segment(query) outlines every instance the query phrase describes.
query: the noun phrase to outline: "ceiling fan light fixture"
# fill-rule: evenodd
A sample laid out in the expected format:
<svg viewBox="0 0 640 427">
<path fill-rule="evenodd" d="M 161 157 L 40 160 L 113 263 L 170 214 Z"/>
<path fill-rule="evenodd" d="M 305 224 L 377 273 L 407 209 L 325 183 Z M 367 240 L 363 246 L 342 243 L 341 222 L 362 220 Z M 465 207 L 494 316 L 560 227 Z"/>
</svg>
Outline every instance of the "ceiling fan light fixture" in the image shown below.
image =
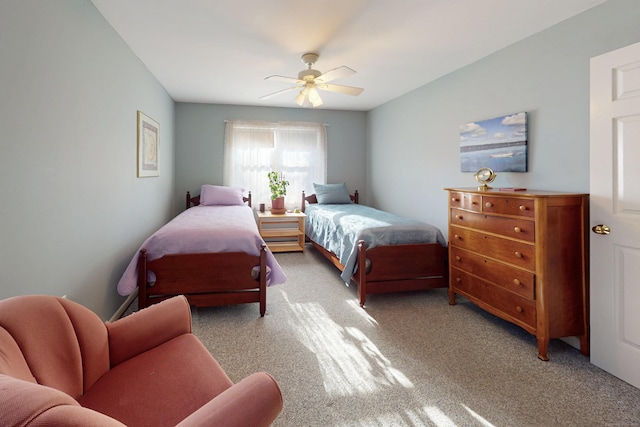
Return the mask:
<svg viewBox="0 0 640 427">
<path fill-rule="evenodd" d="M 314 84 L 314 86 L 309 89 L 309 93 L 308 95 L 309 101 L 312 105 L 313 107 L 317 107 L 321 105 L 323 103 L 321 98 L 317 90 Z"/>
<path fill-rule="evenodd" d="M 305 92 L 304 94 L 304 89 L 296 96 L 295 101 L 299 106 L 303 106 L 306 96 Z"/>
</svg>

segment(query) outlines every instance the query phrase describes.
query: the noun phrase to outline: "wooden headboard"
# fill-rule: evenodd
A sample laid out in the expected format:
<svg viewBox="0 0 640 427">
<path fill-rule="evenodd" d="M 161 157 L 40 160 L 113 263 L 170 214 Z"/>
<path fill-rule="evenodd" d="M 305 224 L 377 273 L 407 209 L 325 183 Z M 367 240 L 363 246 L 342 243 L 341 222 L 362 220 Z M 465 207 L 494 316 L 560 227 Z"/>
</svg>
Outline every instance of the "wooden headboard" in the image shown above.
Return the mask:
<svg viewBox="0 0 640 427">
<path fill-rule="evenodd" d="M 312 204 L 318 203 L 317 198 L 315 193 L 308 196 L 305 195 L 305 191 L 303 189 L 302 194 L 302 198 L 301 211 L 305 213 L 305 208 L 307 203 Z M 358 190 L 355 190 L 354 194 L 349 196 L 354 203 L 359 204 L 359 195 Z"/>
<path fill-rule="evenodd" d="M 192 198 L 189 191 L 187 191 L 186 196 L 186 209 L 188 209 L 192 206 L 198 206 L 200 203 L 200 195 L 194 196 Z M 248 204 L 249 207 L 252 207 L 252 196 L 250 190 L 245 198 L 243 195 L 243 201 Z"/>
</svg>

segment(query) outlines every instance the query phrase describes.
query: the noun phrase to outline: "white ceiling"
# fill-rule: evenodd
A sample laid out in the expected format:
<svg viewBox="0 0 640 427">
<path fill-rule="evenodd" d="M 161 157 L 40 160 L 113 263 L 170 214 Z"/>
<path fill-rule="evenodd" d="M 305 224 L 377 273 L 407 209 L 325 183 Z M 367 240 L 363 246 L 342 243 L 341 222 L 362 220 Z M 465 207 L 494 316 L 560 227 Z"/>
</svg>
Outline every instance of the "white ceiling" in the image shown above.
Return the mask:
<svg viewBox="0 0 640 427">
<path fill-rule="evenodd" d="M 259 97 L 287 88 L 288 84 L 263 79 L 271 75 L 296 76 L 305 66 L 299 58 L 308 51 L 320 53 L 320 57 L 314 67 L 322 72 L 344 65 L 356 70 L 357 74 L 332 82 L 338 84 L 365 88 L 359 97 L 321 91 L 324 104 L 318 108 L 367 111 L 505 47 L 601 3 L 606 0 L 318 0 L 314 1 L 294 0 L 92 0 L 95 6 L 174 99 L 181 102 L 297 107 L 293 100 L 297 93 L 292 91 L 262 101 Z"/>
</svg>

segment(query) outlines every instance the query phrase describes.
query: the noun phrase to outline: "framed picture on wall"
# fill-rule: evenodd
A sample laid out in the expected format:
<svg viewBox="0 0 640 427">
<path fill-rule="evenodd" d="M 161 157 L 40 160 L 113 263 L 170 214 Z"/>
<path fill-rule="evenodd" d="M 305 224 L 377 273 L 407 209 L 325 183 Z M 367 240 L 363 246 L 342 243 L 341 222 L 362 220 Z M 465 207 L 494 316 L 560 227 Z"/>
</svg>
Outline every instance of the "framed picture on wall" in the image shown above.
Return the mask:
<svg viewBox="0 0 640 427">
<path fill-rule="evenodd" d="M 159 124 L 155 121 L 140 111 L 137 111 L 137 177 L 154 177 L 159 176 Z"/>
<path fill-rule="evenodd" d="M 527 172 L 527 112 L 518 113 L 481 121 L 467 123 L 460 126 L 460 146 L 461 172 L 474 172 L 486 166 L 496 172 Z"/>
</svg>

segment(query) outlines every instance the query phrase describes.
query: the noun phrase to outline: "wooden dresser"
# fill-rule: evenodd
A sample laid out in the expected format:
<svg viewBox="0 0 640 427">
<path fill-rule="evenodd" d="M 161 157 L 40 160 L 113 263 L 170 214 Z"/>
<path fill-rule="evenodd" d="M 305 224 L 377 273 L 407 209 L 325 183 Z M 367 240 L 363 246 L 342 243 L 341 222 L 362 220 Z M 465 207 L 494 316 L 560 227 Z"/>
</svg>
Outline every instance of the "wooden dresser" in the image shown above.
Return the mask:
<svg viewBox="0 0 640 427">
<path fill-rule="evenodd" d="M 481 191 L 476 188 L 446 188 L 449 194 L 449 263 L 450 283 L 449 290 L 450 304 L 454 305 L 456 293 L 462 295 L 483 309 L 522 328 L 536 336 L 538 344 L 538 358 L 548 360 L 548 345 L 551 338 L 579 336 L 581 353 L 589 355 L 588 334 L 588 195 L 542 191 L 520 191 L 510 192 L 494 190 Z"/>
</svg>

